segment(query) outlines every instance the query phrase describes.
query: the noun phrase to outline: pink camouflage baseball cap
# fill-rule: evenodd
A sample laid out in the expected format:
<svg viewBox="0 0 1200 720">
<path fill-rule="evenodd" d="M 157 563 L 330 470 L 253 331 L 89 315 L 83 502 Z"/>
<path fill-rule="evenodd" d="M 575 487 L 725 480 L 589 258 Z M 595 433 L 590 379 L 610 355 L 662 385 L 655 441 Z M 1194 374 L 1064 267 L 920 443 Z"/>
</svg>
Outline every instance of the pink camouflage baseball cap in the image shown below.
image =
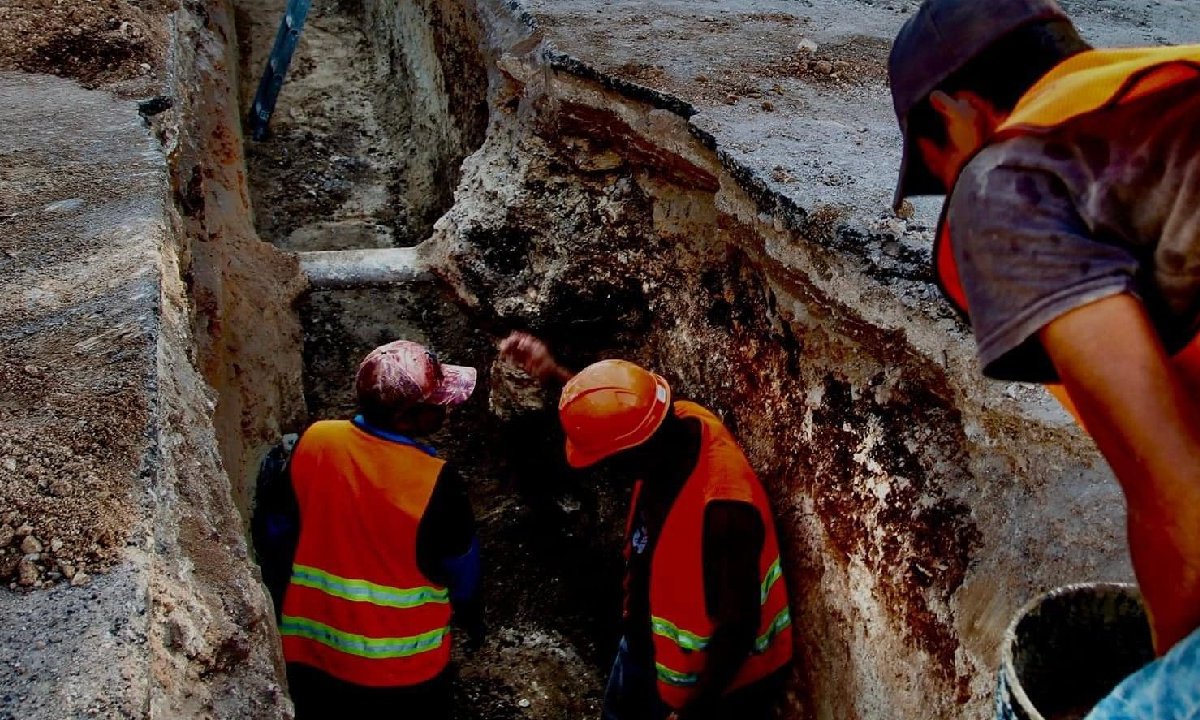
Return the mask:
<svg viewBox="0 0 1200 720">
<path fill-rule="evenodd" d="M 381 408 L 403 408 L 420 404 L 443 406 L 457 405 L 469 398 L 476 386 L 477 370 L 472 367 L 441 364 L 435 354 L 419 343 L 403 340 L 399 340 L 377 347 L 369 353 L 359 366 L 356 377 L 356 391 L 360 404 Z"/>
</svg>

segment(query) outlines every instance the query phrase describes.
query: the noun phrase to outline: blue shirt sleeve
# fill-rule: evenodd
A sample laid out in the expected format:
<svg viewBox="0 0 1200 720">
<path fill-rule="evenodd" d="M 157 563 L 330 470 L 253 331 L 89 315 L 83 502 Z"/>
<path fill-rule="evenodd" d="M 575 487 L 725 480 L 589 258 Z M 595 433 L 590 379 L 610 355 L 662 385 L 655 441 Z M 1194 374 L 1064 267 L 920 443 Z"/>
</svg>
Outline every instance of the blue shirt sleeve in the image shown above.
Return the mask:
<svg viewBox="0 0 1200 720">
<path fill-rule="evenodd" d="M 1151 663 L 1125 680 L 1087 715 L 1085 720 L 1195 720 L 1200 717 L 1200 629 L 1177 644 L 1164 656 Z"/>
</svg>

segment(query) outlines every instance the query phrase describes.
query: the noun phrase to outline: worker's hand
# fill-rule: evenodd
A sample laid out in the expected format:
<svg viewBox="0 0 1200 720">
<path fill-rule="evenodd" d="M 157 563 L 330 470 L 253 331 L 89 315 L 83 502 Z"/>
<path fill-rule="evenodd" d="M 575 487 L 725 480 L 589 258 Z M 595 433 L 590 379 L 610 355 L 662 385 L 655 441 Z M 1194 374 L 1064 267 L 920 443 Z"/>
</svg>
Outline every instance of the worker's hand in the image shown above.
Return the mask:
<svg viewBox="0 0 1200 720">
<path fill-rule="evenodd" d="M 501 341 L 499 348 L 501 358 L 515 365 L 542 383 L 565 382 L 570 377 L 570 373 L 558 365 L 545 343 L 531 334 L 515 331 Z"/>
</svg>

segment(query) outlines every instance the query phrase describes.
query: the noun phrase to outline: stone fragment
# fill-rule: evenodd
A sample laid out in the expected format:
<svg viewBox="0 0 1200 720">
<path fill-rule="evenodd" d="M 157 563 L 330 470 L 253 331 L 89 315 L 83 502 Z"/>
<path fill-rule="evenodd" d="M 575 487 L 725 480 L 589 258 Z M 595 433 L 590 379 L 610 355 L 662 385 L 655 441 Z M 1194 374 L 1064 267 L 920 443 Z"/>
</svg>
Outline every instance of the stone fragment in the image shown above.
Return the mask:
<svg viewBox="0 0 1200 720">
<path fill-rule="evenodd" d="M 6 471 L 11 473 L 16 471 L 17 467 L 17 462 L 15 458 L 11 457 L 6 457 L 3 461 L 3 466 Z"/>
<path fill-rule="evenodd" d="M 818 44 L 809 38 L 803 38 L 798 45 L 798 51 L 809 54 L 814 53 L 818 50 Z"/>
<path fill-rule="evenodd" d="M 43 546 L 39 539 L 31 534 L 25 537 L 21 543 L 20 547 L 22 552 L 26 554 L 37 554 L 42 552 Z"/>
<path fill-rule="evenodd" d="M 817 73 L 824 75 L 831 75 L 834 70 L 833 64 L 828 61 L 819 61 L 815 63 L 814 68 Z"/>
<path fill-rule="evenodd" d="M 71 580 L 71 586 L 77 587 L 87 585 L 90 581 L 90 576 L 84 572 L 76 572 Z"/>
<path fill-rule="evenodd" d="M 50 550 L 55 553 L 59 552 L 63 546 L 63 542 L 58 538 L 53 538 L 50 542 Z"/>
<path fill-rule="evenodd" d="M 9 546 L 15 538 L 16 533 L 10 525 L 5 524 L 0 526 L 0 549 Z"/>
<path fill-rule="evenodd" d="M 27 587 L 31 586 L 38 581 L 40 573 L 36 566 L 30 560 L 24 559 L 18 564 L 18 584 Z"/>
</svg>

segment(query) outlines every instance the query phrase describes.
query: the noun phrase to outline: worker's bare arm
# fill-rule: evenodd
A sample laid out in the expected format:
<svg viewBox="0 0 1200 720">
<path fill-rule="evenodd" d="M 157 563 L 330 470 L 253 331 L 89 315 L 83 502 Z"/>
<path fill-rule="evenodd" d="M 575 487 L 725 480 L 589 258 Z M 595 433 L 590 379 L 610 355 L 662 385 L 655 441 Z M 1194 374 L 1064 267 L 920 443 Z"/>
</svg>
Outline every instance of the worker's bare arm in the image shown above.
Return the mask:
<svg viewBox="0 0 1200 720">
<path fill-rule="evenodd" d="M 554 384 L 564 385 L 575 375 L 557 362 L 544 342 L 531 334 L 515 331 L 501 341 L 499 348 L 501 357 L 520 368 L 540 382 L 547 385 Z"/>
<path fill-rule="evenodd" d="M 1041 330 L 1040 338 L 1089 431 L 1117 475 L 1127 500 L 1130 550 L 1138 580 L 1152 617 L 1156 648 L 1161 654 L 1200 626 L 1200 398 L 1191 396 L 1164 350 L 1140 300 L 1124 293 L 1101 300 L 1059 317 Z"/>
</svg>

